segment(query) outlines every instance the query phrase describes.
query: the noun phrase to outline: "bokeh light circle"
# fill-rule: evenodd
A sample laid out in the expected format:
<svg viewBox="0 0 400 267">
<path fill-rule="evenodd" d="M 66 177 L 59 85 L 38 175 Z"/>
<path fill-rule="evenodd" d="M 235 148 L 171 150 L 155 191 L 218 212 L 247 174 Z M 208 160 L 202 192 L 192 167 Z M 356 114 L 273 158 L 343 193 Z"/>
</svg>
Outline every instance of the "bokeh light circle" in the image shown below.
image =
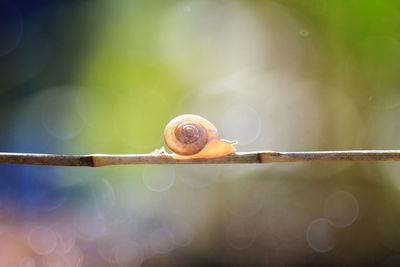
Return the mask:
<svg viewBox="0 0 400 267">
<path fill-rule="evenodd" d="M 65 254 L 69 252 L 74 246 L 76 241 L 76 232 L 71 226 L 67 225 L 58 224 L 51 227 L 53 228 L 56 235 L 57 241 L 57 245 L 55 249 L 55 252 L 61 254 Z"/>
<path fill-rule="evenodd" d="M 238 105 L 229 108 L 222 116 L 221 122 L 221 128 L 222 136 L 227 139 L 237 141 L 242 145 L 246 145 L 254 142 L 259 135 L 261 131 L 261 121 L 258 112 L 251 107 L 247 105 Z"/>
<path fill-rule="evenodd" d="M 44 262 L 44 266 L 55 267 L 78 267 L 82 266 L 83 260 L 83 255 L 79 248 L 77 247 L 72 248 L 67 254 L 62 254 L 52 253 L 43 257 Z"/>
<path fill-rule="evenodd" d="M 228 244 L 233 248 L 238 250 L 247 249 L 252 245 L 256 238 L 257 230 L 252 223 L 249 218 L 232 218 L 229 224 L 226 229 L 226 236 Z"/>
<path fill-rule="evenodd" d="M 165 254 L 173 250 L 175 247 L 174 242 L 173 244 L 172 234 L 170 230 L 166 228 L 160 228 L 155 230 L 151 233 L 149 238 L 150 244 L 152 248 L 155 253 L 164 254 Z"/>
<path fill-rule="evenodd" d="M 311 222 L 312 223 L 308 227 L 306 235 L 306 239 L 310 247 L 314 250 L 318 252 L 327 252 L 333 249 L 335 245 L 334 238 L 333 228 L 328 220 L 324 218 L 319 218 Z"/>
<path fill-rule="evenodd" d="M 140 266 L 144 259 L 142 249 L 140 245 L 136 242 L 132 241 L 127 241 L 129 242 L 123 242 L 118 245 L 114 248 L 116 261 L 121 266 Z"/>
<path fill-rule="evenodd" d="M 102 179 L 99 181 L 94 185 L 93 184 L 93 189 L 94 199 L 96 207 L 102 214 L 106 214 L 111 211 L 114 206 L 115 202 L 115 195 L 113 187 L 109 182 L 109 181 L 105 179 Z"/>
<path fill-rule="evenodd" d="M 148 189 L 155 192 L 161 192 L 166 191 L 171 188 L 174 183 L 175 177 L 175 169 L 171 166 L 150 165 L 144 167 L 143 172 L 143 182 Z"/>
<path fill-rule="evenodd" d="M 31 248 L 38 254 L 43 255 L 49 254 L 55 250 L 57 244 L 57 240 L 56 235 L 53 230 L 48 227 L 44 226 L 34 227 L 29 233 L 28 238 L 28 243 Z"/>
<path fill-rule="evenodd" d="M 356 219 L 358 215 L 359 210 L 357 201 L 353 195 L 347 192 L 341 191 L 337 191 L 329 196 L 325 201 L 324 210 L 325 217 L 335 226 L 340 227 L 345 227 L 351 225 Z"/>
<path fill-rule="evenodd" d="M 171 230 L 172 236 L 173 241 L 176 246 L 185 246 L 189 245 L 192 241 L 194 237 L 194 231 L 193 227 L 189 224 L 184 222 L 177 222 Z"/>
<path fill-rule="evenodd" d="M 106 222 L 105 218 L 101 216 L 97 216 L 94 214 L 91 215 L 93 216 L 83 217 L 76 220 L 76 227 L 79 238 L 86 240 L 94 240 L 106 234 L 107 228 Z"/>
<path fill-rule="evenodd" d="M 23 258 L 20 262 L 18 266 L 19 267 L 36 267 L 36 263 L 34 259 L 30 257 L 25 257 L 27 258 Z"/>
<path fill-rule="evenodd" d="M 71 139 L 80 133 L 84 126 L 84 122 L 78 110 L 78 106 L 75 89 L 69 86 L 65 86 L 52 89 L 47 91 L 42 95 L 41 110 L 41 115 L 43 127 L 46 129 L 49 134 L 57 138 L 64 139 Z"/>
</svg>

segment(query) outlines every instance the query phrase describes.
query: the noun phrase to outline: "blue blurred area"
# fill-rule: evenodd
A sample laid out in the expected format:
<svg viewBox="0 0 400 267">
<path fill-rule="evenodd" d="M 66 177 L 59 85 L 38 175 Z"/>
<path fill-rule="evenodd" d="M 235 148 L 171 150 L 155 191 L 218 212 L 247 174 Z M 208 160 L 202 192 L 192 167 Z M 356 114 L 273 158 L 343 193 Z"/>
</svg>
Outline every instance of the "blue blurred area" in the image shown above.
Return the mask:
<svg viewBox="0 0 400 267">
<path fill-rule="evenodd" d="M 33 1 L 25 0 L 2 0 L 0 4 L 9 5 L 14 5 L 18 8 L 25 19 L 30 19 L 28 18 L 32 17 L 46 9 L 61 10 L 64 6 L 68 4 L 72 4 L 75 2 L 81 2 L 83 1 L 73 0 L 37 0 Z"/>
<path fill-rule="evenodd" d="M 28 1 L 20 0 L 18 1 L 1 1 L 0 6 L 0 36 L 4 37 L 0 41 L 0 64 L 3 74 L 0 78 L 0 103 L 3 108 L 47 88 L 71 82 L 75 73 L 75 68 L 85 50 L 86 44 L 85 38 L 89 38 L 92 30 L 93 17 L 83 17 L 74 12 L 73 8 L 76 1 Z"/>
<path fill-rule="evenodd" d="M 0 165 L 0 172 L 1 186 L 0 193 L 3 199 L 1 205 L 8 205 L 14 209 L 17 214 L 33 215 L 40 211 L 50 211 L 60 206 L 65 200 L 68 193 L 67 189 L 63 189 L 56 185 L 50 180 L 59 178 L 54 173 L 52 168 L 44 168 L 32 166 L 16 166 Z"/>
<path fill-rule="evenodd" d="M 57 152 L 57 141 L 48 134 L 43 128 L 39 112 L 33 108 L 22 112 L 24 103 L 17 105 L 13 104 L 51 86 L 61 84 L 69 79 L 68 70 L 72 69 L 73 56 L 64 48 L 55 46 L 57 40 L 61 37 L 68 38 L 67 31 L 62 29 L 54 29 L 54 19 L 63 15 L 64 7 L 76 1 L 66 0 L 40 0 L 36 1 L 22 0 L 0 1 L 0 55 L 0 68 L 2 72 L 0 79 L 0 103 L 3 116 L 0 131 L 0 151 L 9 152 L 24 152 L 53 153 Z M 22 215 L 34 215 L 40 212 L 49 212 L 60 206 L 67 198 L 68 190 L 62 188 L 55 182 L 59 178 L 52 167 L 0 165 L 0 184 L 1 206 L 8 205 L 13 207 L 14 211 Z M 63 62 L 63 65 L 72 64 L 68 67 L 57 68 L 58 62 Z M 78 49 L 70 48 L 77 53 Z M 64 27 L 70 27 L 67 22 Z M 75 33 L 82 29 L 75 29 Z M 82 44 L 76 44 L 77 48 Z"/>
<path fill-rule="evenodd" d="M 0 66 L 2 72 L 0 79 L 0 108 L 3 115 L 2 124 L 0 131 L 0 151 L 13 152 L 62 153 L 58 147 L 60 141 L 47 133 L 42 125 L 40 108 L 34 107 L 24 111 L 25 104 L 22 99 L 27 99 L 37 93 L 57 85 L 71 82 L 71 75 L 74 71 L 74 66 L 79 60 L 79 51 L 83 51 L 85 24 L 78 28 L 75 27 L 74 14 L 64 10 L 68 7 L 79 1 L 43 0 L 34 1 L 24 0 L 15 1 L 1 1 L 0 6 Z M 0 165 L 2 199 L 13 204 L 18 212 L 31 214 L 35 214 L 40 210 L 50 210 L 63 202 L 67 195 L 67 190 L 60 189 L 56 182 L 59 178 L 52 167 Z M 79 42 L 72 42 L 75 38 L 80 38 Z M 55 23 L 63 26 L 56 28 Z M 63 45 L 63 39 L 68 41 Z M 2 55 L 1 47 L 4 47 Z M 13 38 L 13 34 L 18 36 Z"/>
</svg>

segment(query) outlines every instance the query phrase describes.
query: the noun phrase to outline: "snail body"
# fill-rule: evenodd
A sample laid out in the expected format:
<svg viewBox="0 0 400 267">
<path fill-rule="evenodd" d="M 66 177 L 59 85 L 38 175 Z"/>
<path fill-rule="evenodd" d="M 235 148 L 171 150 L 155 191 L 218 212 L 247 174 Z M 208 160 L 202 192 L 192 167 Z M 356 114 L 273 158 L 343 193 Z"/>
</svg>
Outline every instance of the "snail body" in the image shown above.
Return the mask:
<svg viewBox="0 0 400 267">
<path fill-rule="evenodd" d="M 169 149 L 174 152 L 173 157 L 177 159 L 209 158 L 212 158 L 225 156 L 231 153 L 235 150 L 234 146 L 235 142 L 220 139 L 219 134 L 215 126 L 210 122 L 204 118 L 198 115 L 186 114 L 177 117 L 171 120 L 167 125 L 164 131 L 164 140 Z"/>
</svg>

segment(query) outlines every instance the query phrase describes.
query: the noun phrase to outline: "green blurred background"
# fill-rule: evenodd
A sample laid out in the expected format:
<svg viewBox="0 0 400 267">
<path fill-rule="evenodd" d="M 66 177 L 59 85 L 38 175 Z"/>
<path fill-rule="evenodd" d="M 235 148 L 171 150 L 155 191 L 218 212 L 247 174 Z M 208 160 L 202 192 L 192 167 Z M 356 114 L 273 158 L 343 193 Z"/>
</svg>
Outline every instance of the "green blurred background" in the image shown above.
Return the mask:
<svg viewBox="0 0 400 267">
<path fill-rule="evenodd" d="M 6 152 L 27 152 L 81 154 L 92 153 L 148 153 L 163 146 L 163 130 L 168 121 L 180 114 L 191 113 L 201 115 L 215 124 L 222 138 L 239 141 L 238 151 L 265 150 L 290 151 L 364 149 L 399 149 L 400 117 L 400 2 L 395 0 L 376 1 L 364 0 L 198 1 L 78 1 L 17 0 L 0 2 L 0 99 L 1 107 L 0 150 Z M 0 166 L 0 266 L 310 266 L 400 266 L 400 163 L 286 163 L 264 165 L 162 166 L 115 166 L 96 169 L 28 166 Z"/>
</svg>

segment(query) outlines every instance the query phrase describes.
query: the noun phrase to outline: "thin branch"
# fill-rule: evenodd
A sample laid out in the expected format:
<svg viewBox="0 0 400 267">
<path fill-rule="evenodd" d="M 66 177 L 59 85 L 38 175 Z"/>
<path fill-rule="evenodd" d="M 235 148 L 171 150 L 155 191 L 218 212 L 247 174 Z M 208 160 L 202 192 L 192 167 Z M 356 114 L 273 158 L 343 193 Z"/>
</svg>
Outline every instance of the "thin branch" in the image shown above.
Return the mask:
<svg viewBox="0 0 400 267">
<path fill-rule="evenodd" d="M 70 155 L 46 154 L 8 153 L 0 153 L 0 164 L 16 164 L 39 165 L 66 166 L 78 166 L 97 167 L 113 165 L 146 164 L 231 164 L 254 163 L 294 162 L 327 161 L 400 161 L 400 150 L 355 150 L 351 151 L 322 151 L 300 152 L 283 152 L 267 151 L 241 152 L 233 153 L 224 157 L 208 159 L 175 159 L 172 154 L 161 153 L 139 154 L 124 154 L 120 155 L 116 154 Z"/>
</svg>

